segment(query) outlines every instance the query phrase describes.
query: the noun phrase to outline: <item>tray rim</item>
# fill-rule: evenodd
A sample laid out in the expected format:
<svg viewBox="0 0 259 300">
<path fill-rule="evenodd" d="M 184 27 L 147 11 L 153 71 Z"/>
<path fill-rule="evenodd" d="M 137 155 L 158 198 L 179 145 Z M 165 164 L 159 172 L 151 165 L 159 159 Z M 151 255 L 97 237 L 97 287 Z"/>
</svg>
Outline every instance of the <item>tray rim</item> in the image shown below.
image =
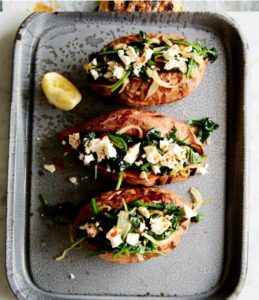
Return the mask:
<svg viewBox="0 0 259 300">
<path fill-rule="evenodd" d="M 15 96 L 18 93 L 15 81 L 17 68 L 19 73 L 19 69 L 15 62 L 19 57 L 19 51 L 22 46 L 19 42 L 22 36 L 33 20 L 39 18 L 46 13 L 31 13 L 21 24 L 15 36 L 13 51 L 12 74 L 12 82 L 10 120 L 9 143 L 8 168 L 7 197 L 6 241 L 6 268 L 7 278 L 12 291 L 18 299 L 24 299 L 37 297 L 37 299 L 115 299 L 132 299 L 141 298 L 141 296 L 136 297 L 124 295 L 85 295 L 51 294 L 37 286 L 31 279 L 25 261 L 18 266 L 15 263 L 13 239 L 15 226 L 15 223 L 12 218 L 16 203 L 13 198 L 16 186 L 17 180 L 15 180 L 16 166 L 17 145 L 11 142 L 15 140 L 17 125 L 16 112 L 15 107 L 16 103 Z M 247 69 L 247 59 L 248 45 L 241 31 L 238 23 L 231 17 L 224 13 L 205 12 L 196 11 L 192 12 L 173 13 L 173 15 L 195 15 L 208 16 L 220 20 L 233 29 L 239 38 L 242 46 L 242 52 L 244 60 L 243 70 L 244 74 L 243 91 L 243 99 L 244 103 L 243 112 L 244 121 L 243 124 L 244 136 L 242 136 L 244 156 L 243 182 L 243 224 L 242 222 L 243 230 L 241 238 L 240 273 L 238 281 L 235 285 L 234 289 L 228 292 L 227 299 L 236 299 L 240 293 L 245 282 L 247 272 L 248 252 L 248 201 L 250 193 L 249 184 L 249 176 L 248 167 L 250 160 L 249 152 L 247 148 L 249 136 L 248 126 L 247 81 L 248 72 Z M 216 285 L 213 289 L 203 294 L 193 295 L 193 299 L 209 298 L 222 299 L 218 293 L 219 287 Z M 89 12 L 59 12 L 57 13 L 47 13 L 49 15 L 68 15 L 91 16 L 93 13 Z M 23 279 L 26 284 L 22 289 L 18 282 L 21 278 L 17 278 L 17 270 L 23 271 L 19 275 Z M 146 299 L 159 299 L 159 296 L 142 296 Z M 105 13 L 93 12 L 95 15 L 108 15 Z M 190 297 L 181 296 L 180 299 L 190 299 Z M 146 13 L 132 13 L 136 15 L 143 15 Z M 163 298 L 171 298 L 169 295 Z M 114 15 L 121 13 L 111 13 Z M 158 13 L 148 13 L 152 15 Z M 11 123 L 14 118 L 15 122 Z"/>
</svg>

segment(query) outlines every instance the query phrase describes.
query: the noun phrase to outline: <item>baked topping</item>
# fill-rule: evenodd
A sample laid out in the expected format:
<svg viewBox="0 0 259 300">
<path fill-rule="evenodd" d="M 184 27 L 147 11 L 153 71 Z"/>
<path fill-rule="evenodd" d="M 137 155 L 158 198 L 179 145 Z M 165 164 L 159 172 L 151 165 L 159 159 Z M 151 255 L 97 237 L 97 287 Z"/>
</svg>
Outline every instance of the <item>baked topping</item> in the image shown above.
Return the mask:
<svg viewBox="0 0 259 300">
<path fill-rule="evenodd" d="M 145 202 L 145 200 L 139 200 L 131 203 L 125 204 L 122 207 L 109 210 L 105 209 L 99 209 L 98 204 L 94 198 L 91 201 L 93 213 L 93 217 L 89 219 L 86 223 L 80 225 L 77 230 L 77 236 L 81 239 L 83 238 L 96 245 L 98 254 L 102 253 L 111 252 L 114 254 L 114 258 L 118 257 L 122 254 L 135 254 L 144 255 L 150 253 L 156 253 L 161 254 L 158 247 L 168 242 L 176 230 L 177 231 L 181 222 L 198 214 L 185 204 L 182 209 L 171 203 L 164 203 L 159 200 L 155 202 Z"/>
</svg>

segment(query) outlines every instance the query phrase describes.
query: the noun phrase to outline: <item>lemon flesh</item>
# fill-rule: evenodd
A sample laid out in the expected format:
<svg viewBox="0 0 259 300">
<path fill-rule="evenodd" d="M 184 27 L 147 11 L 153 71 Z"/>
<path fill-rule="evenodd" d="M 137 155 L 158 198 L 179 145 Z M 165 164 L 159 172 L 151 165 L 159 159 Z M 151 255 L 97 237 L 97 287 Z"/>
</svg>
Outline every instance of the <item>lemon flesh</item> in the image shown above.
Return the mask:
<svg viewBox="0 0 259 300">
<path fill-rule="evenodd" d="M 81 101 L 82 97 L 81 93 L 78 90 L 68 79 L 61 75 L 55 72 L 49 72 L 44 75 L 41 82 L 42 88 L 47 98 L 49 103 L 55 106 L 61 110 L 67 111 L 72 109 Z"/>
</svg>

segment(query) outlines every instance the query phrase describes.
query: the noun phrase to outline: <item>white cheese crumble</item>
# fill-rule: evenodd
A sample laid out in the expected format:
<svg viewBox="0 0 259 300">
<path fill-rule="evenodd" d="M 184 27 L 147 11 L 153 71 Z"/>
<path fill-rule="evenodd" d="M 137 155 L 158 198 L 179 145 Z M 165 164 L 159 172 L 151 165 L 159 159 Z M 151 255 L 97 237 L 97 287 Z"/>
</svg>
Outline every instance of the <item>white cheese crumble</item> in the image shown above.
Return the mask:
<svg viewBox="0 0 259 300">
<path fill-rule="evenodd" d="M 103 76 L 108 79 L 113 77 L 117 79 L 121 79 L 125 73 L 125 69 L 120 65 L 117 63 L 113 61 L 111 61 L 107 63 L 108 65 L 108 72 Z"/>
<path fill-rule="evenodd" d="M 129 245 L 136 246 L 134 245 L 138 244 L 140 235 L 137 233 L 129 233 L 127 236 L 126 241 Z"/>
<path fill-rule="evenodd" d="M 72 148 L 76 150 L 79 147 L 80 143 L 80 134 L 78 133 L 74 133 L 70 135 L 69 136 L 69 144 L 70 144 Z"/>
<path fill-rule="evenodd" d="M 75 275 L 72 273 L 70 273 L 69 276 L 69 278 L 73 280 L 74 278 L 75 280 Z"/>
<path fill-rule="evenodd" d="M 198 213 L 190 208 L 190 207 L 186 205 L 185 204 L 183 208 L 184 216 L 189 219 L 190 218 L 194 217 L 198 215 Z"/>
<path fill-rule="evenodd" d="M 140 178 L 141 179 L 145 179 L 147 182 L 148 180 L 147 172 L 143 171 L 140 173 L 139 179 Z"/>
<path fill-rule="evenodd" d="M 155 234 L 160 235 L 166 231 L 171 225 L 172 224 L 166 217 L 162 216 L 160 217 L 152 218 L 150 219 L 151 231 L 153 231 Z"/>
<path fill-rule="evenodd" d="M 109 136 L 105 136 L 101 139 L 93 139 L 88 143 L 86 143 L 85 148 L 85 152 L 88 154 L 90 154 L 90 152 L 96 153 L 98 162 L 102 161 L 105 157 L 109 158 L 113 158 L 117 156 L 117 152 L 113 145 L 110 141 L 108 137 Z"/>
<path fill-rule="evenodd" d="M 51 173 L 54 173 L 56 170 L 56 168 L 54 164 L 44 164 L 43 167 L 44 169 Z"/>
<path fill-rule="evenodd" d="M 118 53 L 118 55 L 121 60 L 124 64 L 125 66 L 129 66 L 133 61 L 132 58 L 126 55 L 125 55 L 123 50 L 119 50 Z"/>
<path fill-rule="evenodd" d="M 160 172 L 160 167 L 157 165 L 152 165 L 151 167 L 153 172 L 155 173 L 153 174 L 159 174 Z"/>
<path fill-rule="evenodd" d="M 72 184 L 77 185 L 78 183 L 78 181 L 77 177 L 69 177 L 68 179 Z"/>
<path fill-rule="evenodd" d="M 139 144 L 136 144 L 129 148 L 129 151 L 128 149 L 126 156 L 125 154 L 124 161 L 125 161 L 130 164 L 132 164 L 137 160 L 139 153 L 139 151 L 141 143 L 137 143 Z"/>
<path fill-rule="evenodd" d="M 85 165 L 87 165 L 91 163 L 91 162 L 95 160 L 93 154 L 89 154 L 91 155 L 85 155 L 83 160 Z"/>
<path fill-rule="evenodd" d="M 157 164 L 162 158 L 162 157 L 157 150 L 158 149 L 154 146 L 147 146 L 143 148 L 145 149 L 144 150 L 146 154 L 147 161 L 151 163 L 152 164 Z"/>
<path fill-rule="evenodd" d="M 66 145 L 66 141 L 64 140 L 62 140 L 62 144 L 63 146 Z"/>
<path fill-rule="evenodd" d="M 169 61 L 170 60 L 172 59 L 179 54 L 179 49 L 178 45 L 174 45 L 167 50 L 163 52 L 163 55 L 165 59 Z"/>
<path fill-rule="evenodd" d="M 150 219 L 150 215 L 149 210 L 145 207 L 139 207 L 138 210 L 140 214 L 144 216 L 144 217 L 148 219 L 149 217 Z"/>
<path fill-rule="evenodd" d="M 112 248 L 118 247 L 122 242 L 123 244 L 123 241 L 119 232 L 116 227 L 114 227 L 109 231 L 107 232 L 106 237 L 111 243 Z"/>
<path fill-rule="evenodd" d="M 139 55 L 138 54 L 132 46 L 128 46 L 126 52 L 127 55 L 134 61 L 136 61 L 139 57 Z"/>
<path fill-rule="evenodd" d="M 141 222 L 139 227 L 139 231 L 142 232 L 146 229 L 146 227 L 145 223 Z"/>
<path fill-rule="evenodd" d="M 98 72 L 94 69 L 91 69 L 90 72 L 92 76 L 94 79 L 95 80 L 97 80 L 99 76 Z"/>
<path fill-rule="evenodd" d="M 88 237 L 93 238 L 97 236 L 95 235 L 97 235 L 99 231 L 97 227 L 99 226 L 97 224 L 87 223 L 84 225 L 79 227 L 80 230 L 86 230 Z"/>
<path fill-rule="evenodd" d="M 198 167 L 196 170 L 196 174 L 202 174 L 203 175 L 208 174 L 208 169 L 209 165 L 207 162 L 204 167 Z"/>
</svg>

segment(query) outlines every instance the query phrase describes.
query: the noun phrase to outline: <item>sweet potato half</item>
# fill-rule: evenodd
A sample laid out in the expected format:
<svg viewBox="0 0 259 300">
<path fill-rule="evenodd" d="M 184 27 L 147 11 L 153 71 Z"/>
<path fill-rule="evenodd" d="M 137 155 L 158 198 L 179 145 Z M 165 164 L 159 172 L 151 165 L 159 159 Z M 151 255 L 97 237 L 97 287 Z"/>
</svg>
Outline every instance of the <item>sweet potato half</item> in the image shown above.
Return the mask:
<svg viewBox="0 0 259 300">
<path fill-rule="evenodd" d="M 129 206 L 136 201 L 144 203 L 144 205 L 151 204 L 159 205 L 160 204 L 172 204 L 180 210 L 187 206 L 187 207 L 191 208 L 191 202 L 177 195 L 173 192 L 168 190 L 157 188 L 126 188 L 114 191 L 107 192 L 98 197 L 95 198 L 95 209 L 98 208 L 98 213 L 102 214 L 106 212 L 110 212 L 115 209 L 118 211 L 125 209 L 125 206 Z M 157 256 L 160 254 L 166 254 L 176 247 L 185 233 L 190 223 L 190 218 L 184 218 L 179 221 L 176 231 L 175 229 L 172 233 L 163 240 L 158 243 L 156 251 L 153 253 L 149 253 L 141 255 L 137 254 L 127 254 L 123 253 L 118 256 L 114 255 L 115 250 L 99 254 L 100 258 L 107 261 L 123 264 L 135 263 L 147 260 Z M 80 211 L 75 219 L 72 229 L 74 240 L 79 240 L 85 234 L 81 227 L 88 222 L 92 222 L 95 216 L 92 205 L 88 202 Z M 103 249 L 100 241 L 96 243 L 93 238 L 87 238 L 81 245 L 91 252 L 96 253 L 102 252 Z M 99 226 L 102 226 L 101 221 Z"/>
<path fill-rule="evenodd" d="M 104 52 L 108 53 L 106 59 L 99 64 L 99 61 L 95 67 L 88 65 L 85 70 L 91 74 L 89 67 L 96 68 L 91 72 L 95 72 L 96 77 L 89 75 L 89 87 L 97 94 L 104 97 L 108 97 L 111 101 L 133 107 L 160 105 L 182 99 L 192 93 L 198 87 L 202 80 L 209 61 L 214 61 L 218 55 L 214 48 L 208 49 L 200 44 L 187 41 L 183 36 L 172 34 L 145 33 L 145 40 L 155 40 L 163 45 L 165 39 L 172 47 L 167 46 L 169 51 L 177 47 L 183 57 L 179 58 L 185 60 L 183 69 L 177 67 L 177 65 L 166 68 L 166 61 L 162 53 L 160 56 L 155 49 L 161 49 L 160 45 L 156 48 L 152 48 L 153 53 L 149 58 L 145 60 L 145 47 L 139 55 L 138 61 L 127 66 L 117 58 L 110 57 L 109 53 L 113 53 L 117 48 L 133 45 L 137 45 L 144 42 L 140 34 L 133 34 L 119 38 L 106 45 L 99 53 L 92 55 L 91 59 L 97 58 L 97 61 L 102 60 L 105 55 Z M 123 67 L 125 72 L 131 68 L 133 70 L 120 86 L 120 88 L 115 87 L 117 79 L 110 74 L 109 80 L 99 71 L 107 62 L 107 60 L 116 60 L 116 69 Z M 139 64 L 139 61 L 145 62 L 141 71 L 134 74 L 134 68 L 135 64 Z M 186 53 L 187 46 L 191 52 Z M 178 63 L 178 58 L 177 58 L 173 64 Z M 156 71 L 155 75 L 149 74 Z M 125 54 L 128 50 L 124 50 Z"/>
<path fill-rule="evenodd" d="M 191 146 L 194 151 L 201 155 L 202 155 L 204 151 L 201 143 L 194 134 L 187 124 L 176 119 L 171 119 L 154 111 L 149 111 L 129 109 L 121 109 L 99 116 L 94 119 L 74 128 L 62 131 L 59 135 L 59 139 L 67 141 L 71 135 L 79 133 L 79 136 L 85 132 L 94 132 L 101 135 L 104 135 L 117 132 L 122 129 L 127 130 L 123 133 L 133 137 L 139 137 L 140 134 L 144 136 L 149 130 L 154 129 L 162 134 L 161 135 L 166 138 L 171 131 L 176 129 L 178 140 L 184 140 L 185 145 Z M 178 182 L 186 180 L 196 172 L 191 173 L 187 176 L 173 176 L 169 174 L 159 175 L 152 172 L 147 172 L 147 179 L 140 178 L 140 171 L 132 168 L 128 168 L 124 170 L 123 183 L 131 185 L 152 186 Z M 106 164 L 98 163 L 98 174 L 117 181 L 119 176 L 119 172 L 112 172 L 108 170 Z"/>
</svg>

